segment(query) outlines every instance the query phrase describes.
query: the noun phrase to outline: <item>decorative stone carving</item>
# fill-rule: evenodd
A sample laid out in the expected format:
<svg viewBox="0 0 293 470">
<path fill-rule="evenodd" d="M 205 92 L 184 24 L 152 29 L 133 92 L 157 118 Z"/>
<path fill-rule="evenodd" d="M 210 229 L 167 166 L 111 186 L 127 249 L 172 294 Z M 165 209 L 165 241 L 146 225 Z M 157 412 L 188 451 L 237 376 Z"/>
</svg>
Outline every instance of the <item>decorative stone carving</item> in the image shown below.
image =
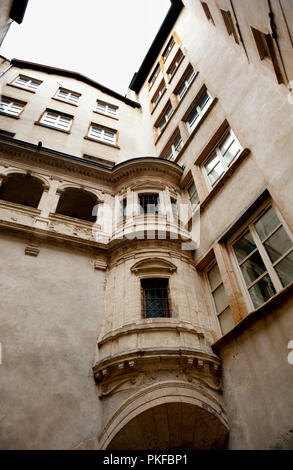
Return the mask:
<svg viewBox="0 0 293 470">
<path fill-rule="evenodd" d="M 153 276 L 170 275 L 177 271 L 177 267 L 171 262 L 161 258 L 147 258 L 138 262 L 131 268 L 131 272 L 139 276 L 144 275 Z"/>
<path fill-rule="evenodd" d="M 36 257 L 39 254 L 40 250 L 38 246 L 32 244 L 25 247 L 25 254 L 28 255 Z"/>
</svg>

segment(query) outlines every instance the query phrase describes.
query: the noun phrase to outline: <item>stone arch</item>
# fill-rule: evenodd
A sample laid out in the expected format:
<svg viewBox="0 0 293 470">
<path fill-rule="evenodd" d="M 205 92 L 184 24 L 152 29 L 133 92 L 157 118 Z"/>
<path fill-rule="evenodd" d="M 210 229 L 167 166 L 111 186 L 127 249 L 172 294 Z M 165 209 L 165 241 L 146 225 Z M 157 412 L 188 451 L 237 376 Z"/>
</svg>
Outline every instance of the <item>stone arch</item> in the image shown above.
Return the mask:
<svg viewBox="0 0 293 470">
<path fill-rule="evenodd" d="M 228 435 L 228 427 L 225 415 L 221 406 L 217 399 L 207 390 L 203 391 L 193 384 L 176 381 L 159 383 L 148 387 L 132 396 L 122 404 L 110 419 L 104 429 L 103 434 L 99 437 L 101 450 L 208 450 L 225 448 Z"/>
<path fill-rule="evenodd" d="M 97 203 L 98 203 L 98 199 L 97 195 L 82 188 L 70 185 L 70 186 L 63 187 L 58 204 L 56 210 L 57 214 L 63 215 L 91 222 L 96 222 L 96 215 L 93 214 L 93 210 Z M 59 190 L 60 193 L 60 187 Z"/>
<path fill-rule="evenodd" d="M 1 186 L 0 191 L 0 199 L 10 202 L 25 205 L 30 207 L 37 208 L 44 190 L 47 189 L 46 183 L 44 183 L 44 179 L 34 175 L 34 176 L 26 172 L 20 171 L 10 171 L 6 173 L 5 178 Z"/>
</svg>

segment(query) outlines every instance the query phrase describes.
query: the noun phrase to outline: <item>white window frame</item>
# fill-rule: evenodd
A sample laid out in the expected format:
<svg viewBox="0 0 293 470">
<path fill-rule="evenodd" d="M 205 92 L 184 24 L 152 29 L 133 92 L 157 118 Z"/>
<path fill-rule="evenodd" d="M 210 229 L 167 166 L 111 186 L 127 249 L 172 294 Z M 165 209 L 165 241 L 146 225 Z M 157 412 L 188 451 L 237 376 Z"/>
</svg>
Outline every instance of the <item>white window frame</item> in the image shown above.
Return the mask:
<svg viewBox="0 0 293 470">
<path fill-rule="evenodd" d="M 152 103 L 153 109 L 155 108 L 160 100 L 160 99 L 165 92 L 166 90 L 166 84 L 164 78 L 163 80 L 154 96 L 152 100 Z"/>
<path fill-rule="evenodd" d="M 161 71 L 159 63 L 155 66 L 155 67 L 152 73 L 148 82 L 149 84 L 149 88 L 151 88 L 154 84 Z"/>
<path fill-rule="evenodd" d="M 174 112 L 174 111 L 172 106 L 170 102 L 169 105 L 163 113 L 163 114 L 160 118 L 156 126 L 158 134 L 159 135 L 161 135 L 165 129 L 167 124 L 171 118 Z"/>
<path fill-rule="evenodd" d="M 196 104 L 195 104 L 185 120 L 186 123 L 190 134 L 191 134 L 206 113 L 213 101 L 213 98 L 207 89 L 201 94 L 201 95 Z M 203 99 L 207 94 L 208 98 L 203 107 L 203 108 L 199 107 Z M 193 119 L 192 123 L 190 125 L 190 116 L 195 113 L 196 111 L 197 115 L 196 119 Z"/>
<path fill-rule="evenodd" d="M 189 183 L 187 187 L 187 191 L 190 205 L 191 206 L 192 214 L 194 213 L 200 204 L 200 202 L 198 192 L 196 186 L 196 185 L 193 179 L 189 182 Z M 193 193 L 193 195 L 196 195 L 198 200 L 198 202 L 194 203 L 192 201 L 192 197 L 190 193 L 190 189 L 192 188 L 193 185 L 195 190 Z"/>
<path fill-rule="evenodd" d="M 77 105 L 81 94 L 67 90 L 61 87 L 57 90 L 55 97 L 56 98 L 59 100 L 69 103 Z M 65 97 L 59 94 L 61 93 L 59 92 L 66 93 L 66 95 Z"/>
<path fill-rule="evenodd" d="M 48 110 L 46 110 L 42 116 L 39 122 L 53 128 L 69 131 L 71 127 L 73 121 L 73 117 L 56 112 Z M 64 119 L 69 122 L 65 123 Z"/>
<path fill-rule="evenodd" d="M 184 58 L 184 55 L 181 49 L 179 49 L 178 53 L 177 53 L 174 61 L 169 68 L 167 72 L 168 78 L 170 82 L 171 80 L 175 74 Z"/>
<path fill-rule="evenodd" d="M 234 133 L 230 128 L 225 133 L 221 138 L 217 145 L 214 149 L 205 160 L 202 165 L 202 169 L 204 173 L 205 178 L 210 189 L 213 189 L 227 172 L 231 166 L 238 158 L 242 154 L 243 148 Z M 238 145 L 238 152 L 234 156 L 232 160 L 228 164 L 225 159 L 225 155 L 230 148 L 234 142 Z M 219 163 L 221 164 L 223 169 L 223 173 L 212 183 L 209 177 L 209 175 Z M 220 147 L 224 142 L 227 139 L 228 135 L 232 135 L 233 141 L 226 150 L 224 154 L 222 154 Z M 209 171 L 206 167 L 216 157 L 220 158 Z"/>
<path fill-rule="evenodd" d="M 197 74 L 197 73 L 192 66 L 190 70 L 188 70 L 188 71 L 184 78 L 184 80 L 182 81 L 177 89 L 176 94 L 179 102 L 180 101 L 184 98 L 184 97 L 189 88 L 193 82 Z"/>
<path fill-rule="evenodd" d="M 16 77 L 12 83 L 12 85 L 14 85 L 23 89 L 26 89 L 35 92 L 39 86 L 42 82 L 41 80 L 31 78 L 20 74 L 18 77 Z M 25 83 L 17 82 L 20 80 L 24 80 L 27 82 Z"/>
<path fill-rule="evenodd" d="M 250 312 L 260 307 L 255 307 L 249 292 L 250 289 L 266 276 L 269 276 L 271 282 L 277 294 L 284 289 L 277 272 L 274 267 L 276 266 L 291 253 L 293 252 L 293 238 L 292 234 L 272 201 L 271 200 L 264 203 L 254 214 L 237 232 L 228 242 L 228 247 L 238 280 L 247 305 Z M 291 241 L 292 241 L 292 247 L 286 251 L 283 255 L 274 262 L 272 262 L 264 246 L 264 244 L 272 235 L 278 231 L 282 226 Z M 248 260 L 252 256 L 254 252 L 258 252 L 266 269 L 260 276 L 248 285 L 246 283 L 240 266 Z M 276 214 L 280 222 L 278 226 L 274 228 L 268 236 L 261 240 L 254 225 L 265 213 L 271 206 Z M 233 247 L 248 231 L 250 233 L 256 246 L 257 247 L 244 258 L 239 262 Z M 264 302 L 261 306 L 270 301 L 271 298 Z"/>
<path fill-rule="evenodd" d="M 166 153 L 165 154 L 165 158 L 170 161 L 175 161 L 177 157 L 177 156 L 183 147 L 183 141 L 180 132 L 180 130 L 176 135 L 168 149 Z"/>
<path fill-rule="evenodd" d="M 109 103 L 99 100 L 96 100 L 96 103 L 95 112 L 97 112 L 108 116 L 117 118 L 118 112 L 118 107 Z"/>
<path fill-rule="evenodd" d="M 115 146 L 116 145 L 117 135 L 117 131 L 113 129 L 109 129 L 99 125 L 92 123 L 89 128 L 88 135 L 88 137 L 95 140 L 99 142 L 107 143 L 107 144 Z M 113 138 L 106 134 L 109 133 L 113 134 Z M 94 129 L 101 131 L 99 133 L 95 133 Z"/>
<path fill-rule="evenodd" d="M 1 97 L 0 100 L 0 107 L 2 108 L 3 105 L 4 109 L 1 109 L 1 112 L 10 116 L 13 116 L 18 117 L 23 110 L 25 105 L 17 101 L 14 101 L 10 99 L 5 97 Z"/>
<path fill-rule="evenodd" d="M 175 46 L 176 42 L 173 36 L 172 36 L 169 41 L 167 45 L 162 54 L 164 61 L 166 61 L 170 53 L 174 46 Z"/>
</svg>

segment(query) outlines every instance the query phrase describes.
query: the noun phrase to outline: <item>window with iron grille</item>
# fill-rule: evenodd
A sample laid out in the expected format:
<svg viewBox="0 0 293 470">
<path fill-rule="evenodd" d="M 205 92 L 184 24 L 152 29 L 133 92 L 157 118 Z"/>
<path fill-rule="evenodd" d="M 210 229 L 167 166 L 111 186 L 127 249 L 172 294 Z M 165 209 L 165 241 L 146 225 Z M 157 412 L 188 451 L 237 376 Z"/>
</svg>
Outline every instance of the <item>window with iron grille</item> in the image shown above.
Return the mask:
<svg viewBox="0 0 293 470">
<path fill-rule="evenodd" d="M 159 194 L 147 194 L 145 195 L 139 195 L 140 214 L 158 214 L 159 210 L 158 203 Z"/>
<path fill-rule="evenodd" d="M 153 279 L 141 279 L 142 303 L 142 313 L 144 318 L 151 318 L 170 317 L 170 310 L 168 294 L 168 279 L 153 278 Z"/>
</svg>

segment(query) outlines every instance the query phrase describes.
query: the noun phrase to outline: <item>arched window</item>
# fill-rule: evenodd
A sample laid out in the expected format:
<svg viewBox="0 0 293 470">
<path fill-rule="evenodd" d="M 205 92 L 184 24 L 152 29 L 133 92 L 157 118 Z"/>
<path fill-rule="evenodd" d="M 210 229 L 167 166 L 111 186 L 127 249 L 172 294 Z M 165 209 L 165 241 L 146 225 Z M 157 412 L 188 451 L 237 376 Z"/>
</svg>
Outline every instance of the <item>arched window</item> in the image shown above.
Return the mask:
<svg viewBox="0 0 293 470">
<path fill-rule="evenodd" d="M 20 204 L 32 207 L 37 208 L 43 192 L 43 185 L 42 181 L 28 174 L 10 174 L 0 188 L 0 199 L 14 203 Z"/>
<path fill-rule="evenodd" d="M 93 216 L 92 213 L 94 207 L 97 203 L 97 197 L 90 193 L 81 189 L 69 188 L 64 191 L 60 197 L 58 205 L 56 211 L 58 214 L 76 218 L 87 221 L 91 222 L 95 222 L 97 216 Z"/>
</svg>

